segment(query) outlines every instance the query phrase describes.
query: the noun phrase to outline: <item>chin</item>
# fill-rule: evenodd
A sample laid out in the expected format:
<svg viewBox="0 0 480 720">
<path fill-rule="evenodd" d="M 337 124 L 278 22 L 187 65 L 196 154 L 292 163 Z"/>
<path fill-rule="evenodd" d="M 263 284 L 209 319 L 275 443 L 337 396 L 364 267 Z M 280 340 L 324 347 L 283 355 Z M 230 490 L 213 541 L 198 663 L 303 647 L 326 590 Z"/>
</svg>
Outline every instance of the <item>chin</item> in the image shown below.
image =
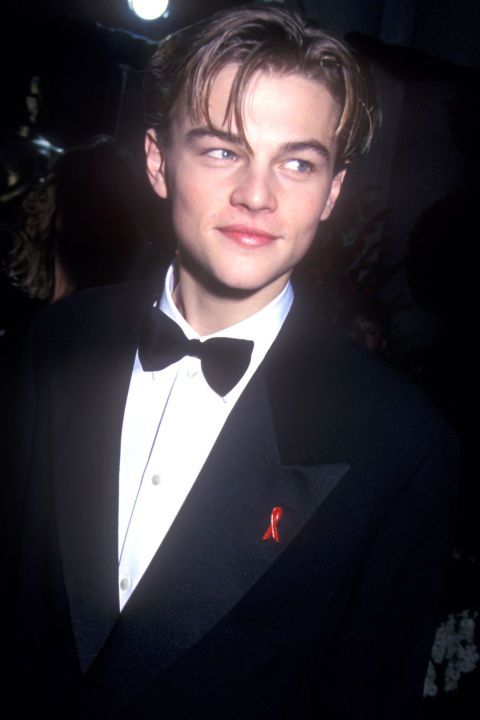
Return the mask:
<svg viewBox="0 0 480 720">
<path fill-rule="evenodd" d="M 265 268 L 259 267 L 260 263 L 251 263 L 246 267 L 233 259 L 229 268 L 223 268 L 214 274 L 214 281 L 227 287 L 233 290 L 241 291 L 252 294 L 262 290 L 272 285 L 279 284 L 284 273 L 275 274 L 271 272 L 265 272 Z"/>
<path fill-rule="evenodd" d="M 244 278 L 238 278 L 224 277 L 223 276 L 210 278 L 208 285 L 208 290 L 219 296 L 237 298 L 244 298 L 252 295 L 262 289 L 263 284 Z"/>
</svg>

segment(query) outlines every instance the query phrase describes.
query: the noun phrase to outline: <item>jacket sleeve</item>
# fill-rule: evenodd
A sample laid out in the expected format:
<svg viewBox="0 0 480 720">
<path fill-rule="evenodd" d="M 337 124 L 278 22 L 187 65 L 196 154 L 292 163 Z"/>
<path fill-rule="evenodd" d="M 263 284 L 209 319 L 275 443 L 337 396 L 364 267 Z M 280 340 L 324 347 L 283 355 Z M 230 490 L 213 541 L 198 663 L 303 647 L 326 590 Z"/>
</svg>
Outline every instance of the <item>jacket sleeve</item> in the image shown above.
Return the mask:
<svg viewBox="0 0 480 720">
<path fill-rule="evenodd" d="M 392 502 L 362 562 L 342 618 L 320 669 L 318 686 L 320 705 L 325 708 L 327 717 L 337 720 L 402 720 L 420 717 L 425 676 L 439 614 L 440 600 L 453 533 L 457 490 L 458 452 L 456 437 L 447 429 L 436 441 Z"/>
</svg>

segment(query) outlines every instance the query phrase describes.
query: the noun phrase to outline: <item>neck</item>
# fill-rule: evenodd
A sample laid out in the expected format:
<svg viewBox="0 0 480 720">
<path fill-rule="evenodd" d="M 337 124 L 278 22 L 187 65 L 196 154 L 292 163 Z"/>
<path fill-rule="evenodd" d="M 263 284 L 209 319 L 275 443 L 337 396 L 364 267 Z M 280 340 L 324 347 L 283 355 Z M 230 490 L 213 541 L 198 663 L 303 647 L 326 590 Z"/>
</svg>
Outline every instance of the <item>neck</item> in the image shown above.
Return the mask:
<svg viewBox="0 0 480 720">
<path fill-rule="evenodd" d="M 180 267 L 177 274 L 177 282 L 173 295 L 175 305 L 192 328 L 201 336 L 215 333 L 233 325 L 253 315 L 272 301 L 282 290 L 288 280 L 282 277 L 277 283 L 253 292 L 243 291 L 219 293 L 200 285 L 191 275 Z"/>
</svg>

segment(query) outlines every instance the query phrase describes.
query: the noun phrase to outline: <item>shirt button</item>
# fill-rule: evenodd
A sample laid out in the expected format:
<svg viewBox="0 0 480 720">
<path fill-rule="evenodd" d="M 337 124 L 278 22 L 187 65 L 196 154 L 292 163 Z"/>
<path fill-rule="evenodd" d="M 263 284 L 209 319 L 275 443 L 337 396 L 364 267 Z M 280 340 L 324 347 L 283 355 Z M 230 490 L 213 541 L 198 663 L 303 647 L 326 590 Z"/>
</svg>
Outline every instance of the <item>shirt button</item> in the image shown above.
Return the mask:
<svg viewBox="0 0 480 720">
<path fill-rule="evenodd" d="M 151 481 L 153 485 L 157 486 L 160 484 L 161 480 L 161 478 L 159 474 L 154 474 L 151 479 Z"/>
<path fill-rule="evenodd" d="M 129 589 L 130 587 L 130 579 L 128 578 L 122 578 L 120 582 L 120 587 L 122 591 L 125 591 Z"/>
<path fill-rule="evenodd" d="M 186 374 L 188 378 L 193 378 L 197 376 L 199 371 L 196 369 L 189 369 Z"/>
</svg>

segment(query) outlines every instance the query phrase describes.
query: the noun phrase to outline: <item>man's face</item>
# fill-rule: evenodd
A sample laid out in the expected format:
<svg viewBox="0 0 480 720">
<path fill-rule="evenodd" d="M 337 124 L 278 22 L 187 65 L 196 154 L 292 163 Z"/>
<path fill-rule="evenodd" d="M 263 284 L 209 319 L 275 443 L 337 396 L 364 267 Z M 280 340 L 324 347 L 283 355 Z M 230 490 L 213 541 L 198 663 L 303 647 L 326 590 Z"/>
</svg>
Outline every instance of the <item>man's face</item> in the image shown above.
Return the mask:
<svg viewBox="0 0 480 720">
<path fill-rule="evenodd" d="M 244 108 L 244 129 L 251 151 L 241 141 L 234 124 L 229 133 L 225 118 L 225 110 L 236 68 L 229 65 L 219 73 L 212 87 L 209 109 L 214 131 L 205 122 L 194 123 L 182 113 L 172 121 L 168 145 L 160 148 L 155 142 L 153 132 L 147 133 L 146 143 L 148 175 L 156 193 L 163 198 L 170 198 L 179 254 L 180 279 L 185 278 L 201 292 L 241 291 L 245 294 L 257 294 L 262 304 L 266 304 L 283 288 L 293 269 L 309 249 L 320 221 L 328 217 L 338 196 L 344 172 L 334 174 L 336 145 L 333 138 L 338 118 L 338 107 L 328 90 L 321 84 L 296 74 L 291 75 L 256 73 L 247 89 Z"/>
</svg>

